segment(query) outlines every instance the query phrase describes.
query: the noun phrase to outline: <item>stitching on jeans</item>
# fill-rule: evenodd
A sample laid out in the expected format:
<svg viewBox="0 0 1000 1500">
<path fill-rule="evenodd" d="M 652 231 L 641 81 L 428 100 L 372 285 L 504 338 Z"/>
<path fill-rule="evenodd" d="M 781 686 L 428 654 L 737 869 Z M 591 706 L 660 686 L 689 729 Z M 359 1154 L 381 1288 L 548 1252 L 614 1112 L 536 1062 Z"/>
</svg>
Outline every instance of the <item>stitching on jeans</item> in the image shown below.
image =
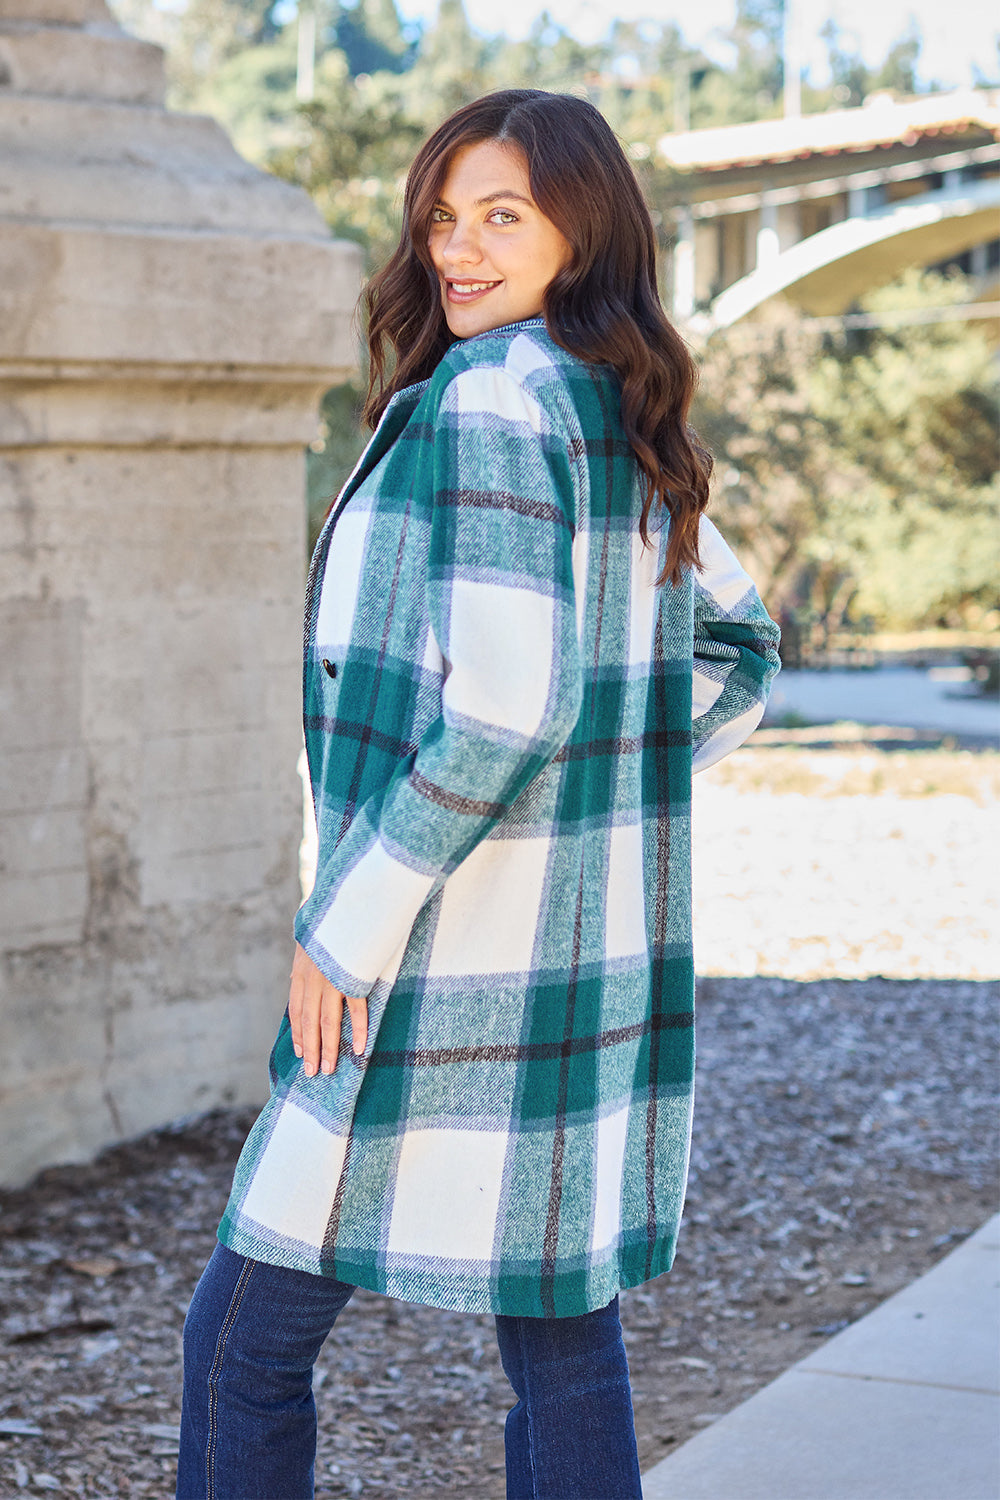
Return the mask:
<svg viewBox="0 0 1000 1500">
<path fill-rule="evenodd" d="M 212 1366 L 208 1378 L 208 1439 L 206 1449 L 206 1500 L 213 1500 L 215 1492 L 214 1479 L 214 1464 L 217 1439 L 217 1419 L 218 1397 L 217 1384 L 228 1338 L 235 1323 L 248 1282 L 257 1262 L 247 1258 L 239 1277 L 221 1329 Z"/>
<path fill-rule="evenodd" d="M 526 1356 L 523 1321 L 519 1316 L 516 1320 L 517 1334 L 521 1358 L 522 1376 L 525 1394 L 524 1401 L 525 1419 L 528 1441 L 527 1445 L 532 1487 L 532 1496 L 537 1500 L 538 1490 L 534 1451 L 533 1427 L 531 1409 L 529 1383 L 529 1362 Z"/>
</svg>

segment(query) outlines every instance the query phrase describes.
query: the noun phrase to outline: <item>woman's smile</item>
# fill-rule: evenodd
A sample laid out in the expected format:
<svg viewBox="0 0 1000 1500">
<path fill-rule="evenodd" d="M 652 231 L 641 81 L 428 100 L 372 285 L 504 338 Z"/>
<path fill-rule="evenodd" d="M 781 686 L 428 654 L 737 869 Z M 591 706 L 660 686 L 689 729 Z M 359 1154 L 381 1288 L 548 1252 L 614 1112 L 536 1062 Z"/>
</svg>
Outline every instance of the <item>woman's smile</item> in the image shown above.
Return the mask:
<svg viewBox="0 0 1000 1500">
<path fill-rule="evenodd" d="M 445 283 L 446 287 L 448 300 L 454 303 L 467 304 L 480 298 L 502 284 L 500 281 L 490 281 L 464 282 L 454 279 L 447 279 Z"/>
<path fill-rule="evenodd" d="M 538 315 L 542 311 L 546 292 L 554 277 L 570 262 L 572 251 L 568 241 L 537 205 L 532 196 L 527 164 L 521 148 L 489 139 L 463 148 L 454 153 L 428 231 L 428 249 L 440 282 L 442 306 L 449 329 L 456 337 L 465 338 Z"/>
</svg>

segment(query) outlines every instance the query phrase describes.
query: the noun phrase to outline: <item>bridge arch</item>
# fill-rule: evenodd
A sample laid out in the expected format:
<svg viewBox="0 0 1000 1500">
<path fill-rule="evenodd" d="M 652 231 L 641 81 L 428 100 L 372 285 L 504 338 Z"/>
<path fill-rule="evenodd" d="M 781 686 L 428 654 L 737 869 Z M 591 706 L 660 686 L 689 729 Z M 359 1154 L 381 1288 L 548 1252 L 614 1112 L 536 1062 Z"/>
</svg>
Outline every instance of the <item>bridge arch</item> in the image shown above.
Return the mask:
<svg viewBox="0 0 1000 1500">
<path fill-rule="evenodd" d="M 1000 177 L 929 192 L 832 225 L 786 248 L 718 294 L 708 313 L 714 327 L 728 327 L 779 293 L 812 315 L 840 315 L 871 287 L 890 281 L 910 266 L 931 264 L 955 257 L 996 235 L 1000 205 Z"/>
<path fill-rule="evenodd" d="M 951 261 L 969 251 L 973 277 L 982 278 L 996 265 L 995 245 L 1000 227 L 1000 90 L 959 90 L 901 100 L 878 94 L 858 108 L 691 131 L 663 137 L 657 144 L 658 159 L 671 170 L 660 198 L 673 224 L 670 276 L 674 317 L 687 326 L 729 326 L 775 296 L 783 296 L 814 316 L 842 316 L 863 293 L 898 276 L 905 268 Z"/>
</svg>

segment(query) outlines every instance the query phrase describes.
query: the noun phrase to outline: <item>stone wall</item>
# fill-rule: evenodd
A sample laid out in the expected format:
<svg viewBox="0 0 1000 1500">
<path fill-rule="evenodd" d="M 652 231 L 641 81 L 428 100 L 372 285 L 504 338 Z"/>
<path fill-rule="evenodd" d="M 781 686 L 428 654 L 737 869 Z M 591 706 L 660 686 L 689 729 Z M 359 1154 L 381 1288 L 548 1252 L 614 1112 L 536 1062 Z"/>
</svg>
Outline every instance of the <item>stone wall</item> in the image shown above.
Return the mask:
<svg viewBox="0 0 1000 1500">
<path fill-rule="evenodd" d="M 0 1058 L 0 1183 L 18 1183 L 48 1163 L 85 1159 L 106 1144 L 217 1103 L 260 1100 L 266 1093 L 266 1055 L 285 997 L 297 887 L 300 624 L 304 563 L 303 446 L 314 434 L 319 393 L 350 372 L 355 357 L 350 325 L 360 275 L 356 249 L 332 241 L 307 196 L 245 164 L 214 121 L 164 110 L 162 53 L 121 33 L 101 0 L 0 0 Z"/>
</svg>

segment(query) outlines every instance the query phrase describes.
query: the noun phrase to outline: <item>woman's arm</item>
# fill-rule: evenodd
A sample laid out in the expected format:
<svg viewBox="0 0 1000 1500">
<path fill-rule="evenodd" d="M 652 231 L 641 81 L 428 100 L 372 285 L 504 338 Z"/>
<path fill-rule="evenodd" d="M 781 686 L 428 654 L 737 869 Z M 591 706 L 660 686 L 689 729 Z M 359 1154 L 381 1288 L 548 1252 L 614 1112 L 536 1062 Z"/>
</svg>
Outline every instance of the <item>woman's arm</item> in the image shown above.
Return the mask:
<svg viewBox="0 0 1000 1500">
<path fill-rule="evenodd" d="M 399 957 L 419 910 L 432 892 L 487 834 L 568 739 L 579 715 L 581 683 L 571 562 L 574 491 L 567 441 L 528 392 L 504 370 L 472 368 L 451 376 L 440 395 L 430 452 L 418 463 L 413 486 L 432 498 L 428 605 L 431 627 L 447 667 L 440 713 L 425 733 L 412 760 L 399 762 L 385 789 L 359 808 L 338 846 L 322 861 L 314 891 L 297 916 L 296 937 L 305 953 L 342 995 L 366 995 Z"/>
<path fill-rule="evenodd" d="M 699 541 L 702 567 L 694 572 L 693 766 L 697 772 L 711 765 L 742 744 L 761 720 L 773 679 L 779 668 L 778 652 L 779 628 L 767 613 L 752 582 L 714 525 L 703 517 Z"/>
</svg>

